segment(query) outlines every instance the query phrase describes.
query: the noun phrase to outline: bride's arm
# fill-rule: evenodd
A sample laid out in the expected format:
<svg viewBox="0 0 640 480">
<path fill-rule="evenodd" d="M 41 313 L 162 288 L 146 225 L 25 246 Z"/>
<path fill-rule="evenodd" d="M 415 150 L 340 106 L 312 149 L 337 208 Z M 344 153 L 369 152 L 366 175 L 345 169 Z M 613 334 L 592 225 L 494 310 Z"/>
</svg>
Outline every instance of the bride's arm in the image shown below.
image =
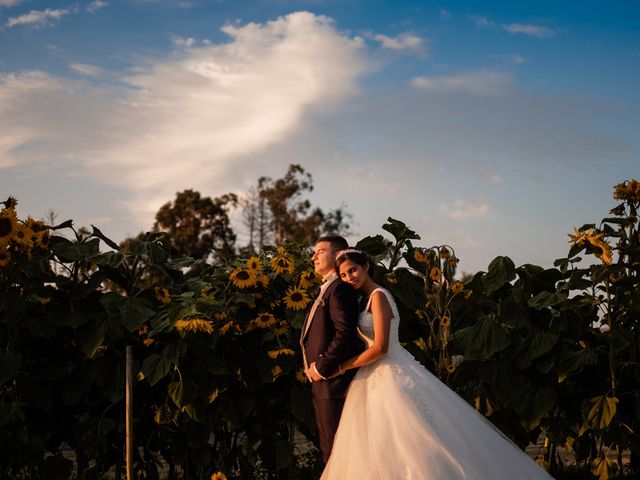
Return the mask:
<svg viewBox="0 0 640 480">
<path fill-rule="evenodd" d="M 340 364 L 340 370 L 335 374 L 341 374 L 346 370 L 370 364 L 387 353 L 389 342 L 389 336 L 391 319 L 393 314 L 389 303 L 384 293 L 380 291 L 376 291 L 372 295 L 370 306 L 373 319 L 374 339 L 374 343 L 359 355 L 355 356 Z"/>
</svg>

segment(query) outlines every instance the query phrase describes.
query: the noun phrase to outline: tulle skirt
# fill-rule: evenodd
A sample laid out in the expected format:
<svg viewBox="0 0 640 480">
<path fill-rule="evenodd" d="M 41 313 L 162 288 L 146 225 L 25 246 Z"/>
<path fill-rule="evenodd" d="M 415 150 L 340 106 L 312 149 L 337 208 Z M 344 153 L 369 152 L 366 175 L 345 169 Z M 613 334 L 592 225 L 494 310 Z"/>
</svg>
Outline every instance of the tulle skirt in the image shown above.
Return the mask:
<svg viewBox="0 0 640 480">
<path fill-rule="evenodd" d="M 360 368 L 349 389 L 332 452 L 321 479 L 360 480 L 547 480 L 552 478 L 539 466 L 486 419 L 420 364 L 405 349 L 397 348 L 371 365 Z"/>
</svg>

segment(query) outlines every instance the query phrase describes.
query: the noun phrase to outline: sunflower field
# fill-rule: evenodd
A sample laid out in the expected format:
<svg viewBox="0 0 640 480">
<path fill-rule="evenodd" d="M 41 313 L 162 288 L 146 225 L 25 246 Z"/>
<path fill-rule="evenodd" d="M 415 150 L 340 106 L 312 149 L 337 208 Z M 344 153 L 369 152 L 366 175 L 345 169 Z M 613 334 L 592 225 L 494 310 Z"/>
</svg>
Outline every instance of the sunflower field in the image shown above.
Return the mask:
<svg viewBox="0 0 640 480">
<path fill-rule="evenodd" d="M 77 230 L 70 220 L 55 226 L 17 215 L 16 201 L 10 197 L 0 210 L 0 477 L 10 479 L 122 478 L 124 471 L 124 438 L 125 348 L 134 348 L 134 471 L 137 479 L 316 478 L 321 468 L 309 388 L 302 370 L 298 340 L 308 306 L 314 299 L 320 282 L 312 268 L 308 245 L 264 245 L 259 254 L 246 259 L 218 255 L 215 263 L 170 256 L 170 239 L 164 233 L 149 233 L 121 247 L 93 226 L 92 231 Z M 450 245 L 422 246 L 418 234 L 392 217 L 382 228 L 386 234 L 365 237 L 356 245 L 374 257 L 373 277 L 396 296 L 401 316 L 401 340 L 411 353 L 522 447 L 545 438 L 537 459 L 557 478 L 633 478 L 640 473 L 640 240 L 636 213 L 640 204 L 640 184 L 633 180 L 616 185 L 613 197 L 621 202 L 598 224 L 584 225 L 570 233 L 568 255 L 547 268 L 529 264 L 516 267 L 508 257 L 496 257 L 485 271 L 463 278 L 456 274 L 460 261 Z"/>
</svg>

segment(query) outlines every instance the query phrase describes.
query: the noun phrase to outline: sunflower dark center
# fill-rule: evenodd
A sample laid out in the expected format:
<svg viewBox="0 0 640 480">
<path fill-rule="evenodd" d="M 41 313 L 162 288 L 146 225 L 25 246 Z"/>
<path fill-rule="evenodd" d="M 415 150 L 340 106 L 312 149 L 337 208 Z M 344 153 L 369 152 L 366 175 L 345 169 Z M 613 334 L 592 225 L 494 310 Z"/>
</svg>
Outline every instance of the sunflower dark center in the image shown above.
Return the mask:
<svg viewBox="0 0 640 480">
<path fill-rule="evenodd" d="M 295 302 L 299 302 L 303 300 L 303 298 L 302 294 L 298 292 L 294 292 L 291 296 L 291 301 Z"/>
<path fill-rule="evenodd" d="M 10 220 L 6 218 L 0 218 L 0 237 L 4 237 L 8 235 L 11 231 L 12 225 Z"/>
<path fill-rule="evenodd" d="M 243 270 L 244 271 L 240 271 L 237 275 L 237 278 L 240 280 L 247 280 L 251 277 L 250 276 L 248 272 Z"/>
</svg>

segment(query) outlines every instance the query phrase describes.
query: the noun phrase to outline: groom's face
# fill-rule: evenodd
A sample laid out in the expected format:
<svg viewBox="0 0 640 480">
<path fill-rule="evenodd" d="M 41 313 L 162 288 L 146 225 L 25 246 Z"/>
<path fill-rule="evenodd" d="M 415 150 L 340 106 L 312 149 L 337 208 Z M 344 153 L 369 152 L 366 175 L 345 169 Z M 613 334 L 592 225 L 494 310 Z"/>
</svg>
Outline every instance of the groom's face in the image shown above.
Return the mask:
<svg viewBox="0 0 640 480">
<path fill-rule="evenodd" d="M 336 253 L 333 248 L 331 243 L 326 241 L 321 241 L 316 244 L 314 253 L 312 259 L 316 273 L 324 277 L 335 270 L 335 255 Z"/>
</svg>

